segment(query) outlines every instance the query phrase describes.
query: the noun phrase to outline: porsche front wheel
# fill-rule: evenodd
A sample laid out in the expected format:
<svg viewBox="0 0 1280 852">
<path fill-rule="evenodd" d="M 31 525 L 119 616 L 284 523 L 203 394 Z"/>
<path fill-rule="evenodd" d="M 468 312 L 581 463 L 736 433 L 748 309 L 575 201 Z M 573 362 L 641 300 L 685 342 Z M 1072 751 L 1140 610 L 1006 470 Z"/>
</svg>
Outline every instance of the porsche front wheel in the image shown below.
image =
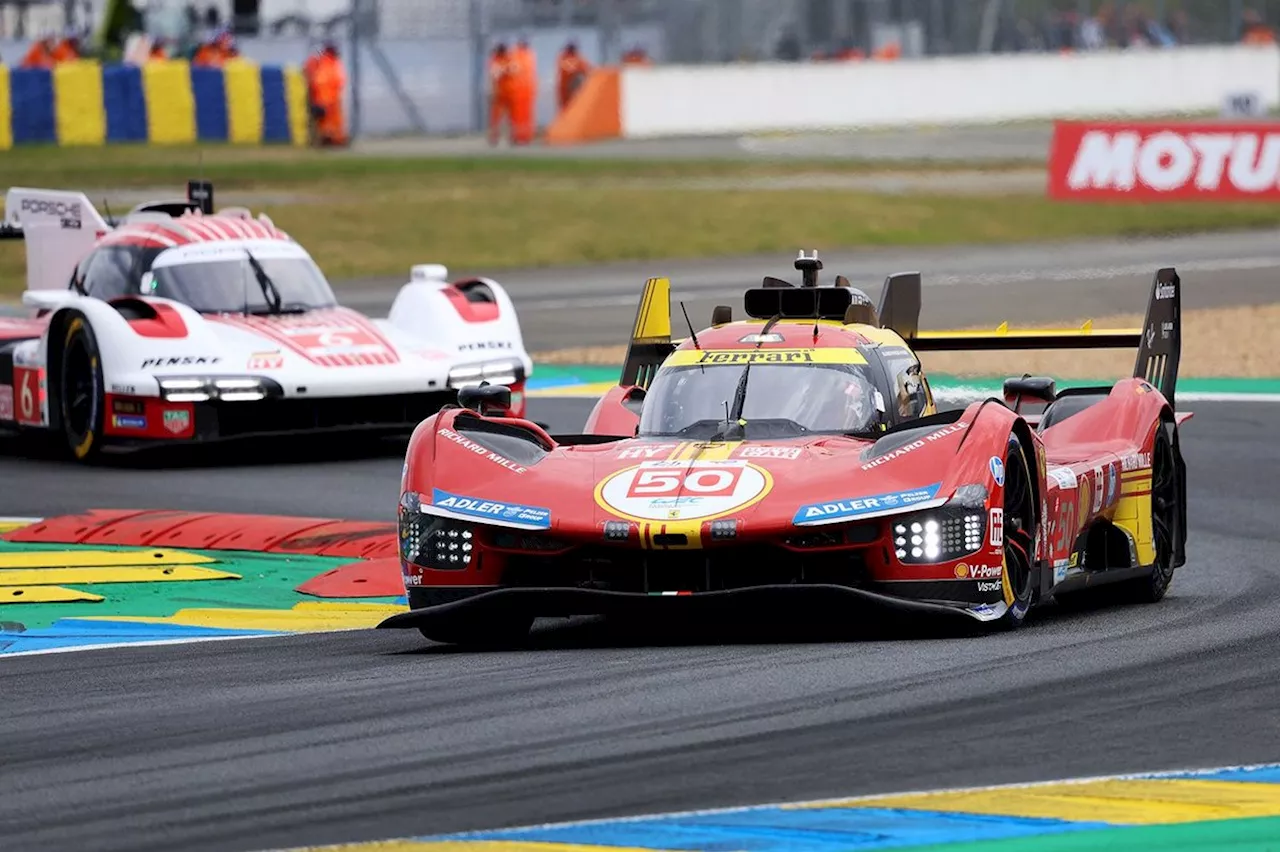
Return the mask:
<svg viewBox="0 0 1280 852">
<path fill-rule="evenodd" d="M 62 338 L 62 351 L 58 387 L 58 402 L 61 428 L 69 450 L 78 461 L 89 461 L 97 455 L 101 448 L 105 401 L 100 355 L 95 335 L 84 316 L 76 313 L 67 323 Z"/>
</svg>

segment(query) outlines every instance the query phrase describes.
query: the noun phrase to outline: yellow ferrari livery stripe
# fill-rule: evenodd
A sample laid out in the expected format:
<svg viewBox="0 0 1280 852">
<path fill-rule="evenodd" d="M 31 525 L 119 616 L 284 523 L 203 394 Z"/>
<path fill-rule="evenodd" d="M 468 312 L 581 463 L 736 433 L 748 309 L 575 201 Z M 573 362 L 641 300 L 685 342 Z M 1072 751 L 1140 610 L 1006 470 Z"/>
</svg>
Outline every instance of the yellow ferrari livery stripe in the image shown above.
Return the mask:
<svg viewBox="0 0 1280 852">
<path fill-rule="evenodd" d="M 703 366 L 761 364 L 799 365 L 816 364 L 866 364 L 865 359 L 857 349 L 832 347 L 809 349 L 755 349 L 709 350 L 687 349 L 672 352 L 664 366 Z"/>
</svg>

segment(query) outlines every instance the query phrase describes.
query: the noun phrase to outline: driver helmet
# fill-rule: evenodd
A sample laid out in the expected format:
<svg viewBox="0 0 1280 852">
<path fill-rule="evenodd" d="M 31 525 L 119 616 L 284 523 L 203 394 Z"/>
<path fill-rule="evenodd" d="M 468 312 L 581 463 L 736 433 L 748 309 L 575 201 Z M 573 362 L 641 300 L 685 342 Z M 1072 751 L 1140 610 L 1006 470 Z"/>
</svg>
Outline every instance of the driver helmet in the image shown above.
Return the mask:
<svg viewBox="0 0 1280 852">
<path fill-rule="evenodd" d="M 857 430 L 874 420 L 875 412 L 874 387 L 859 373 L 841 371 L 837 373 L 842 380 L 839 384 L 824 382 L 820 390 L 802 381 L 794 383 L 786 401 L 781 401 L 780 411 L 788 412 L 784 415 L 814 431 Z"/>
</svg>

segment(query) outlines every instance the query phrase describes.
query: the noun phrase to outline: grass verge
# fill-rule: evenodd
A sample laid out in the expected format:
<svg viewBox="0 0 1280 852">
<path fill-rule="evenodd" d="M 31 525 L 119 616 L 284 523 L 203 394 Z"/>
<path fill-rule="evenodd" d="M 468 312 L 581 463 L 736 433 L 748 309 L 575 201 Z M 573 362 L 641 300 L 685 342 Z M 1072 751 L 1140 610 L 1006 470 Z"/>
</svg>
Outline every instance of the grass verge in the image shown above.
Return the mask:
<svg viewBox="0 0 1280 852">
<path fill-rule="evenodd" d="M 801 245 L 830 250 L 842 247 L 1010 242 L 1091 237 L 1165 234 L 1280 225 L 1280 207 L 1259 204 L 1065 205 L 1034 196 L 879 195 L 844 189 L 724 189 L 723 178 L 875 171 L 865 164 L 586 160 L 514 157 L 381 159 L 286 149 L 237 149 L 208 147 L 198 169 L 195 149 L 134 148 L 14 150 L 0 160 L 0 186 L 28 185 L 87 189 L 95 199 L 125 192 L 180 193 L 185 179 L 200 173 L 216 182 L 220 198 L 278 195 L 265 212 L 307 247 L 333 280 L 404 275 L 413 263 L 442 262 L 454 268 L 485 271 L 516 267 L 790 251 Z M 25 280 L 21 243 L 0 243 L 0 292 L 19 293 Z M 721 178 L 712 188 L 697 185 L 697 177 Z"/>
</svg>

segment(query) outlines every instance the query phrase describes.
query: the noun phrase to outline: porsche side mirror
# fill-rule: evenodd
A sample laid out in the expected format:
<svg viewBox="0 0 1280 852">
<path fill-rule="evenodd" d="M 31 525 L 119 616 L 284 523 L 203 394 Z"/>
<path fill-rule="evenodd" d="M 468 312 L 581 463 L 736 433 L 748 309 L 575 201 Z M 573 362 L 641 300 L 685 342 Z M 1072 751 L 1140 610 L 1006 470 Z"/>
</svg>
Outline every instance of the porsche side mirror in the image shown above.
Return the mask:
<svg viewBox="0 0 1280 852">
<path fill-rule="evenodd" d="M 139 292 L 144 295 L 151 295 L 156 289 L 155 277 L 153 272 L 148 271 L 142 274 L 139 288 Z"/>
<path fill-rule="evenodd" d="M 506 416 L 510 414 L 512 399 L 511 390 L 507 386 L 484 383 L 478 386 L 469 387 L 460 389 L 458 395 L 459 404 L 463 407 L 477 412 L 483 416 Z"/>
<path fill-rule="evenodd" d="M 1038 377 L 1025 375 L 1022 377 L 1010 378 L 1005 381 L 1003 387 L 1004 396 L 1007 403 L 1013 404 L 1019 402 L 1024 398 L 1038 400 L 1048 404 L 1053 402 L 1056 398 L 1056 388 L 1055 381 L 1049 377 Z"/>
</svg>

